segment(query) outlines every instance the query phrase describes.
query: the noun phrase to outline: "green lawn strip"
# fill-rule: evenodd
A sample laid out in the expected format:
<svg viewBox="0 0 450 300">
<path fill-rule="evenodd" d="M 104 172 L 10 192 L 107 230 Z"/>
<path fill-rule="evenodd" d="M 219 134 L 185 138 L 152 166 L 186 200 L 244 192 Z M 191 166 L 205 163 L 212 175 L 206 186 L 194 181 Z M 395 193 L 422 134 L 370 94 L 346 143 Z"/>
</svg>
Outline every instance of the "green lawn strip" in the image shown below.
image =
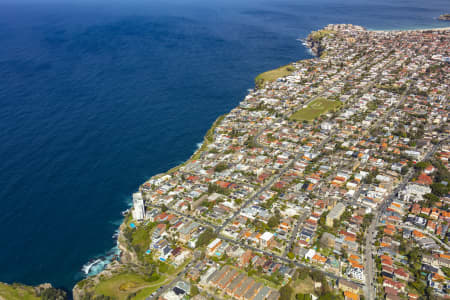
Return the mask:
<svg viewBox="0 0 450 300">
<path fill-rule="evenodd" d="M 325 37 L 327 37 L 335 33 L 335 31 L 331 30 L 327 30 L 323 29 L 323 30 L 314 31 L 308 36 L 315 41 L 319 41 Z"/>
<path fill-rule="evenodd" d="M 137 292 L 135 298 L 134 296 L 133 300 L 144 300 L 159 288 L 160 285 L 152 287 L 147 287 L 142 289 Z"/>
<path fill-rule="evenodd" d="M 258 75 L 255 79 L 255 83 L 258 87 L 266 82 L 271 82 L 283 77 L 290 75 L 295 69 L 292 65 L 286 65 L 276 69 L 265 72 Z"/>
<path fill-rule="evenodd" d="M 165 274 L 169 276 L 162 282 L 158 279 L 158 284 L 154 286 L 153 285 L 146 287 L 141 290 L 138 291 L 135 298 L 132 299 L 144 299 L 159 288 L 162 285 L 169 281 L 173 280 L 173 279 L 180 271 L 184 270 L 191 260 L 187 259 L 183 264 L 176 268 L 172 266 L 165 263 L 160 263 L 160 269 L 159 267 L 160 272 L 164 271 L 164 275 Z M 165 266 L 162 269 L 161 266 Z"/>
<path fill-rule="evenodd" d="M 130 273 L 120 273 L 122 274 L 115 275 L 107 279 L 100 281 L 98 285 L 96 285 L 95 290 L 96 295 L 114 296 L 120 299 L 125 299 L 130 294 L 140 290 L 141 289 L 149 287 L 154 287 L 158 288 L 165 283 L 166 277 L 162 277 L 156 281 L 152 282 L 148 281 L 142 276 L 138 274 Z"/>
<path fill-rule="evenodd" d="M 330 111 L 337 110 L 341 105 L 342 107 L 342 102 L 338 101 L 334 101 L 323 98 L 318 98 L 303 108 L 294 113 L 290 118 L 297 121 L 311 121 L 321 115 Z"/>
<path fill-rule="evenodd" d="M 15 284 L 10 285 L 8 284 L 0 283 L 0 298 L 7 300 L 37 300 L 41 298 L 36 296 L 33 288 L 27 286 Z"/>
</svg>

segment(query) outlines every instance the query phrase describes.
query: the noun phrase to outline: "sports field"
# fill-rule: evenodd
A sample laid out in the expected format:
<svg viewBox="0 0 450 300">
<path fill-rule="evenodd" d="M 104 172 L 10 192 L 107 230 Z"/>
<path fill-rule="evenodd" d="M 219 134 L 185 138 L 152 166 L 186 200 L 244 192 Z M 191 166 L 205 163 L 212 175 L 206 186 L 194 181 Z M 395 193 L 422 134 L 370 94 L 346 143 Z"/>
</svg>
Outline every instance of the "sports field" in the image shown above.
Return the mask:
<svg viewBox="0 0 450 300">
<path fill-rule="evenodd" d="M 338 101 L 328 100 L 324 98 L 318 98 L 305 107 L 299 110 L 292 115 L 291 119 L 299 121 L 311 121 L 321 115 L 330 111 L 337 110 L 341 105 L 342 107 L 342 102 Z"/>
</svg>

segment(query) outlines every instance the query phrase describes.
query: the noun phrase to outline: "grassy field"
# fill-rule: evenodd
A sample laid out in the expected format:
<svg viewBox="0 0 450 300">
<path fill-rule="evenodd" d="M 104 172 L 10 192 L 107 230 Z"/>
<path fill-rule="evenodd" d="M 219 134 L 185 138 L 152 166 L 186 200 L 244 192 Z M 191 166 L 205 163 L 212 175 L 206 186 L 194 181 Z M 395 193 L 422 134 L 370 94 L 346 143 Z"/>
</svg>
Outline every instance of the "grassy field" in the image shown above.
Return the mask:
<svg viewBox="0 0 450 300">
<path fill-rule="evenodd" d="M 37 300 L 41 298 L 36 296 L 35 297 L 34 289 L 31 287 L 26 286 L 22 285 L 18 285 L 14 284 L 10 285 L 2 283 L 0 283 L 0 299 L 11 300 Z"/>
<path fill-rule="evenodd" d="M 294 70 L 294 67 L 290 65 L 286 65 L 279 68 L 262 73 L 255 78 L 255 82 L 258 87 L 266 82 L 269 82 L 274 81 L 279 78 L 284 77 L 291 74 Z"/>
<path fill-rule="evenodd" d="M 159 288 L 159 284 L 158 286 L 149 287 L 141 289 L 138 293 L 137 291 L 135 298 L 134 296 L 133 300 L 145 300 L 145 299 Z"/>
<path fill-rule="evenodd" d="M 129 294 L 136 293 L 136 297 L 141 297 L 137 299 L 140 299 L 144 298 L 156 290 L 162 285 L 166 283 L 167 279 L 166 277 L 161 277 L 159 280 L 151 282 L 148 281 L 143 277 L 137 274 L 129 273 L 122 273 L 102 281 L 95 287 L 95 295 L 115 296 L 119 300 L 126 299 Z"/>
<path fill-rule="evenodd" d="M 301 109 L 293 114 L 290 118 L 297 121 L 311 121 L 323 114 L 329 111 L 335 110 L 339 108 L 342 104 L 340 101 L 336 101 L 328 100 L 324 98 L 318 98 L 312 102 L 306 107 Z"/>
<path fill-rule="evenodd" d="M 298 279 L 294 282 L 291 283 L 291 285 L 295 292 L 295 294 L 299 293 L 304 294 L 310 294 L 314 293 L 314 283 L 312 279 L 308 276 L 306 279 L 302 280 Z"/>
</svg>

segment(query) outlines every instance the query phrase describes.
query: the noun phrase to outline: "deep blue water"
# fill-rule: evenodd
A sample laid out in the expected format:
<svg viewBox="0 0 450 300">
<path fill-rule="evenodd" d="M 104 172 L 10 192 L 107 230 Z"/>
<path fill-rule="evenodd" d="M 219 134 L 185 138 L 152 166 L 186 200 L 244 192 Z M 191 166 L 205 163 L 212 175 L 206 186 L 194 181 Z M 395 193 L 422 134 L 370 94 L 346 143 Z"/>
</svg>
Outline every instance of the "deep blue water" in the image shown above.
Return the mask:
<svg viewBox="0 0 450 300">
<path fill-rule="evenodd" d="M 112 235 L 120 222 L 120 212 L 128 207 L 130 196 L 146 178 L 175 166 L 190 156 L 215 118 L 233 108 L 253 85 L 253 79 L 258 73 L 297 60 L 310 57 L 307 51 L 296 39 L 329 23 L 355 23 L 374 29 L 396 29 L 445 26 L 450 24 L 434 20 L 439 14 L 450 11 L 450 2 L 446 0 L 381 0 L 377 1 L 299 0 L 222 0 L 216 1 L 88 0 L 0 0 L 0 281 L 12 282 L 17 281 L 31 284 L 50 282 L 59 287 L 70 288 L 81 276 L 80 269 L 88 260 L 109 250 L 114 246 Z"/>
</svg>

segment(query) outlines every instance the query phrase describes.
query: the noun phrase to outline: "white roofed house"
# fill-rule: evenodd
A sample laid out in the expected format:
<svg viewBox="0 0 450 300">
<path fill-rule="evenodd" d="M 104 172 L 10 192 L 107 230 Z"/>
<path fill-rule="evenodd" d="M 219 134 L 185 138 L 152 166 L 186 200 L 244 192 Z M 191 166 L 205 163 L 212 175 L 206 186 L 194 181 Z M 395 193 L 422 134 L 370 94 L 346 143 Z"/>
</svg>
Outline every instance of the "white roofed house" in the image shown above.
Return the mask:
<svg viewBox="0 0 450 300">
<path fill-rule="evenodd" d="M 132 215 L 133 219 L 139 221 L 144 219 L 145 217 L 145 210 L 144 201 L 140 192 L 136 192 L 138 193 L 133 193 L 133 204 Z"/>
<path fill-rule="evenodd" d="M 260 242 L 263 247 L 270 247 L 270 246 L 274 239 L 274 234 L 269 232 L 265 232 L 261 235 L 260 240 Z"/>
</svg>

